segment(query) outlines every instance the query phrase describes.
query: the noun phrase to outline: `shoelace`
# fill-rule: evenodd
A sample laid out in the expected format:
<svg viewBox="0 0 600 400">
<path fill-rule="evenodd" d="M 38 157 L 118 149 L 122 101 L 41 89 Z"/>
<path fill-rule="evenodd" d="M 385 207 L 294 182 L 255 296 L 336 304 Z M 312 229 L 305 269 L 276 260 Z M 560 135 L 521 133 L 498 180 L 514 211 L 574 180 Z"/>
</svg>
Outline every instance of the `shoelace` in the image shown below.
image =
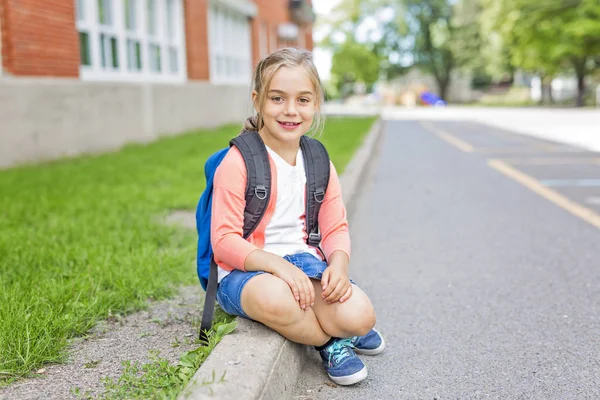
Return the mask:
<svg viewBox="0 0 600 400">
<path fill-rule="evenodd" d="M 327 350 L 329 354 L 328 362 L 331 367 L 331 359 L 333 358 L 336 364 L 337 364 L 342 360 L 350 355 L 350 350 L 352 346 L 353 348 L 352 341 L 352 337 L 347 339 L 343 339 L 335 341 Z"/>
</svg>

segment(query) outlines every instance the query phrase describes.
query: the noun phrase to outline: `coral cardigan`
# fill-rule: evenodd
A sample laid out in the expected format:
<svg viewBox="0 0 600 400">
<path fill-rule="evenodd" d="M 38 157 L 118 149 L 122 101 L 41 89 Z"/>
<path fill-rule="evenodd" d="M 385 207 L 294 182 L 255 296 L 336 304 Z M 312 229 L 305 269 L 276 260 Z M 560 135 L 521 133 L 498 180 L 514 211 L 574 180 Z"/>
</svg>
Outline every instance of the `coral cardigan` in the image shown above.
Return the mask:
<svg viewBox="0 0 600 400">
<path fill-rule="evenodd" d="M 236 147 L 231 147 L 215 172 L 213 192 L 211 226 L 211 242 L 216 263 L 222 268 L 229 271 L 236 269 L 245 271 L 244 267 L 246 258 L 252 251 L 263 248 L 265 240 L 265 230 L 275 211 L 277 195 L 277 172 L 273 159 L 269 156 L 272 178 L 272 185 L 270 199 L 265 213 L 259 225 L 247 240 L 243 239 L 243 222 L 247 173 L 244 161 L 240 152 Z M 328 260 L 334 251 L 339 250 L 345 252 L 350 258 L 350 239 L 346 211 L 343 201 L 340 182 L 335 168 L 331 162 L 330 177 L 325 197 L 319 213 L 319 225 L 322 238 L 321 246 Z M 307 235 L 304 228 L 305 240 Z"/>
</svg>

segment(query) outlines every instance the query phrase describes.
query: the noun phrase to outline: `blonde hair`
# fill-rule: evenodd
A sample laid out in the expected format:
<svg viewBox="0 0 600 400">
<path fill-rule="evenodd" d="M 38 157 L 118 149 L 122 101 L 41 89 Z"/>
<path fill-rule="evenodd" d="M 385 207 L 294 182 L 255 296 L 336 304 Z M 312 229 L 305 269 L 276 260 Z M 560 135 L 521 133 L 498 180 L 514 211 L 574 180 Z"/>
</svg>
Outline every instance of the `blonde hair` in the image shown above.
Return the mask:
<svg viewBox="0 0 600 400">
<path fill-rule="evenodd" d="M 252 91 L 256 91 L 258 95 L 256 103 L 257 114 L 247 119 L 244 124 L 243 130 L 253 130 L 258 131 L 263 128 L 264 122 L 260 116 L 264 109 L 267 96 L 267 91 L 276 72 L 283 67 L 291 67 L 302 66 L 306 71 L 316 91 L 316 112 L 312 124 L 307 133 L 318 136 L 322 133 L 324 125 L 324 118 L 321 113 L 321 109 L 324 102 L 324 94 L 321 82 L 316 68 L 314 64 L 311 52 L 296 48 L 283 48 L 272 53 L 260 61 L 254 71 L 252 82 Z"/>
</svg>

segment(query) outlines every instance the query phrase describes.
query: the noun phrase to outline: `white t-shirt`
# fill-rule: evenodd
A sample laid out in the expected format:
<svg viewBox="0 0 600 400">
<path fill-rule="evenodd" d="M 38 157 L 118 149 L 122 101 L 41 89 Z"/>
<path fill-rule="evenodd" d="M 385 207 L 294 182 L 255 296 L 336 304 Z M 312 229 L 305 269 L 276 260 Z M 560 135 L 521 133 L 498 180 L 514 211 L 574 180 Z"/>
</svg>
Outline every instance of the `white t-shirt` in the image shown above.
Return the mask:
<svg viewBox="0 0 600 400">
<path fill-rule="evenodd" d="M 292 166 L 285 161 L 273 150 L 267 147 L 267 151 L 273 159 L 277 172 L 277 199 L 274 213 L 265 230 L 265 244 L 263 250 L 282 256 L 307 252 L 320 258 L 316 250 L 305 243 L 305 224 L 304 220 L 306 203 L 305 202 L 306 178 L 302 152 L 299 148 L 296 158 L 296 165 Z M 218 280 L 220 281 L 230 273 L 219 267 Z"/>
</svg>

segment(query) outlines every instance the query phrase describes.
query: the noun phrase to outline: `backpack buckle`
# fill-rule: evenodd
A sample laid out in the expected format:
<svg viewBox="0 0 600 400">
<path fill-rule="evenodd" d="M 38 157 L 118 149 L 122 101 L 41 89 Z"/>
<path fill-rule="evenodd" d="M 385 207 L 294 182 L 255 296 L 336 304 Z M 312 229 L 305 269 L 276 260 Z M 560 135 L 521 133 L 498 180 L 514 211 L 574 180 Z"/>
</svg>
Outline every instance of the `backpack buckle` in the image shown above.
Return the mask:
<svg viewBox="0 0 600 400">
<path fill-rule="evenodd" d="M 321 203 L 324 201 L 325 191 L 321 188 L 320 188 L 315 191 L 313 196 L 315 200 L 317 203 Z"/>
<path fill-rule="evenodd" d="M 310 245 L 317 246 L 321 241 L 321 235 L 318 231 L 317 233 L 310 233 L 308 237 L 308 241 Z"/>
<path fill-rule="evenodd" d="M 258 199 L 263 200 L 267 197 L 267 190 L 265 186 L 263 185 L 258 185 L 255 189 L 255 195 Z"/>
</svg>

